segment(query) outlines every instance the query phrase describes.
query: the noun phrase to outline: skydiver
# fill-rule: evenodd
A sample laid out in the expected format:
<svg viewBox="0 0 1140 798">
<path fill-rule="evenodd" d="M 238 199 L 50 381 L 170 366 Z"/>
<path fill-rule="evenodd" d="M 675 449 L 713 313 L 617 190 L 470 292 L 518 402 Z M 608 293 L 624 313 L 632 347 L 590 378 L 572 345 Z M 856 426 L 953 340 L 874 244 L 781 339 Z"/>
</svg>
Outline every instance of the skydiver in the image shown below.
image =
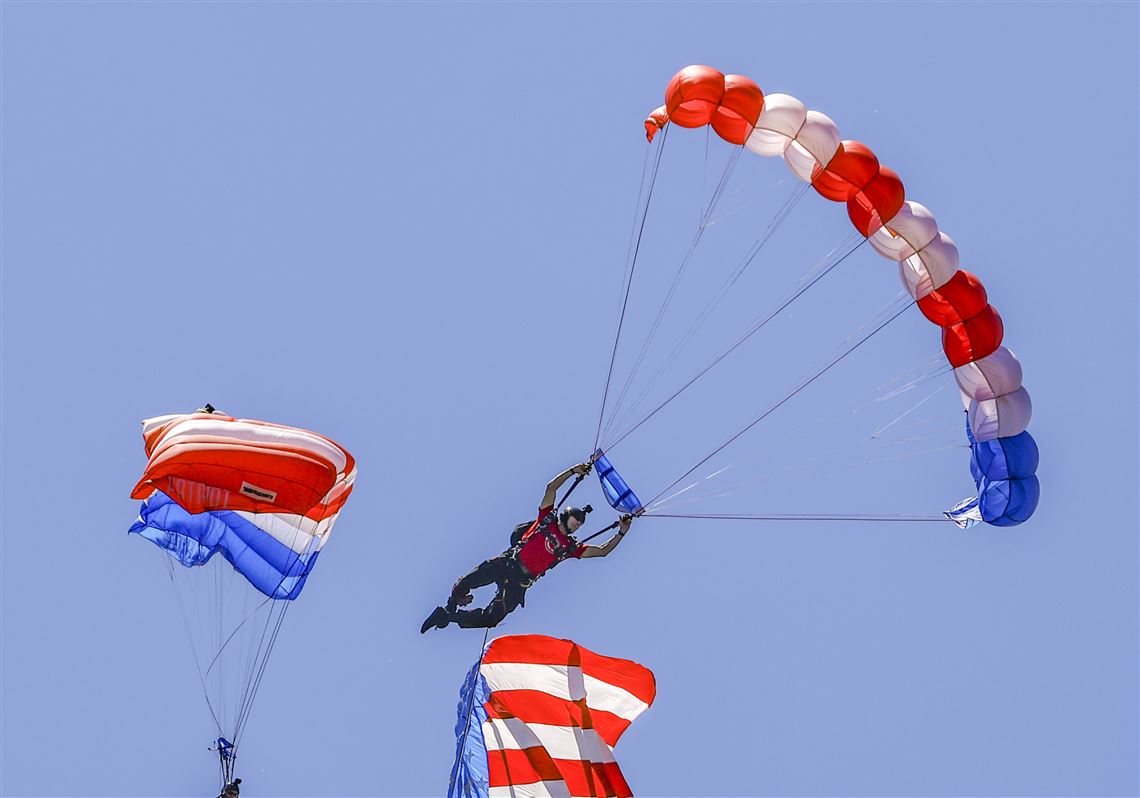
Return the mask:
<svg viewBox="0 0 1140 798">
<path fill-rule="evenodd" d="M 241 778 L 236 778 L 231 782 L 226 784 L 218 798 L 240 798 L 240 786 L 242 782 Z"/>
<path fill-rule="evenodd" d="M 586 510 L 569 506 L 555 513 L 556 492 L 572 475 L 583 476 L 590 471 L 591 464 L 578 464 L 557 475 L 548 483 L 535 521 L 516 544 L 499 555 L 485 561 L 455 583 L 446 604 L 435 609 L 422 624 L 421 635 L 433 627 L 441 629 L 453 622 L 462 628 L 494 627 L 516 608 L 523 605 L 526 591 L 536 579 L 566 559 L 605 557 L 615 549 L 630 527 L 632 517 L 628 515 L 621 517 L 619 531 L 600 547 L 580 544 L 573 535 L 586 520 Z M 471 610 L 458 610 L 474 601 L 471 590 L 494 583 L 498 589 L 487 607 Z"/>
</svg>

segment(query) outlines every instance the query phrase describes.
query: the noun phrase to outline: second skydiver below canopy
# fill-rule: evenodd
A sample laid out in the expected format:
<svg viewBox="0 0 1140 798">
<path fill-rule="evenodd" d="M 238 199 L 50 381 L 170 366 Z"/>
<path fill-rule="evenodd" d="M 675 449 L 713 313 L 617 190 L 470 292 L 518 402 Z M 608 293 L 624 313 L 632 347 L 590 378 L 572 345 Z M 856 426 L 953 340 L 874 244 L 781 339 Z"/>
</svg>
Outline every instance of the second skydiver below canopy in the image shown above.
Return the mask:
<svg viewBox="0 0 1140 798">
<path fill-rule="evenodd" d="M 569 506 L 556 511 L 555 502 L 557 490 L 572 476 L 584 477 L 590 470 L 592 465 L 583 463 L 571 467 L 554 477 L 548 484 L 542 499 L 536 520 L 513 547 L 485 561 L 455 583 L 446 604 L 435 609 L 423 623 L 421 634 L 433 627 L 443 629 L 452 622 L 463 628 L 494 627 L 516 608 L 524 604 L 525 593 L 535 580 L 566 559 L 605 557 L 615 549 L 630 527 L 632 516 L 624 515 L 618 523 L 618 531 L 602 546 L 592 546 L 579 543 L 573 534 L 585 523 L 587 510 Z M 496 593 L 487 607 L 471 610 L 457 609 L 472 602 L 471 590 L 491 584 L 497 585 Z"/>
</svg>

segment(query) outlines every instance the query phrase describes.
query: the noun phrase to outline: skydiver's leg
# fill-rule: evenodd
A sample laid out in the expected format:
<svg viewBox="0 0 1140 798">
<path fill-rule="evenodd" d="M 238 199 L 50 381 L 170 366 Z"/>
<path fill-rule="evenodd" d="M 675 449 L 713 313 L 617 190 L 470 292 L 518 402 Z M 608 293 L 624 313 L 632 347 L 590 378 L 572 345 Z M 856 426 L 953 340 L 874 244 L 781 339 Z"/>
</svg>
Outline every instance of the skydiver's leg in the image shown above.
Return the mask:
<svg viewBox="0 0 1140 798">
<path fill-rule="evenodd" d="M 483 562 L 468 574 L 462 577 L 454 584 L 446 607 L 449 611 L 453 611 L 463 597 L 475 589 L 501 581 L 507 573 L 507 558 L 502 555 L 498 555 Z"/>
<path fill-rule="evenodd" d="M 497 626 L 505 617 L 522 603 L 526 590 L 514 579 L 498 583 L 498 589 L 494 597 L 487 607 L 473 610 L 458 610 L 451 612 L 451 620 L 462 628 L 483 628 Z"/>
</svg>

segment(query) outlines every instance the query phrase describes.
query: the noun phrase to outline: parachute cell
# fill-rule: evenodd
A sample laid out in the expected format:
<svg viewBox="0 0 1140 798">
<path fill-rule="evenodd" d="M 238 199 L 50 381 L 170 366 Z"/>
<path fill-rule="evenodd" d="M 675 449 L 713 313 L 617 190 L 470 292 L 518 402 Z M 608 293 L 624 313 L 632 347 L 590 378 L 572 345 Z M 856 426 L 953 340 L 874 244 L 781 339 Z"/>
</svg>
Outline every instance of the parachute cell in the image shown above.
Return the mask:
<svg viewBox="0 0 1140 798">
<path fill-rule="evenodd" d="M 868 147 L 859 141 L 842 141 L 831 160 L 824 166 L 816 166 L 811 182 L 814 189 L 823 197 L 835 202 L 846 202 L 867 185 L 879 170 L 879 160 Z"/>
<path fill-rule="evenodd" d="M 805 182 L 810 183 L 816 170 L 830 162 L 840 146 L 840 134 L 836 125 L 826 114 L 810 109 L 806 114 L 803 125 L 783 153 L 785 161 L 794 174 Z"/>
<path fill-rule="evenodd" d="M 1029 432 L 1024 431 L 1016 435 L 987 441 L 976 442 L 972 446 L 972 465 L 983 478 L 992 481 L 1032 477 L 1036 472 L 1039 461 L 1039 452 L 1036 444 Z"/>
<path fill-rule="evenodd" d="M 807 109 L 798 99 L 785 94 L 770 94 L 765 96 L 763 109 L 746 143 L 747 147 L 756 154 L 764 156 L 782 156 L 791 142 L 795 138 L 806 121 Z"/>
<path fill-rule="evenodd" d="M 1001 318 L 993 307 L 987 304 L 976 314 L 960 322 L 944 326 L 942 340 L 943 349 L 950 364 L 956 368 L 989 355 L 996 351 L 1003 338 L 1004 330 Z"/>
<path fill-rule="evenodd" d="M 1027 520 L 1034 512 L 1038 504 L 1040 496 L 1040 486 L 1037 476 L 1024 479 L 1014 479 L 993 481 L 983 480 L 979 493 L 979 502 L 983 520 L 991 525 L 1004 527 L 1017 525 Z"/>
<path fill-rule="evenodd" d="M 881 166 L 873 178 L 858 192 L 847 201 L 848 215 L 856 229 L 865 237 L 869 237 L 897 214 L 905 200 L 905 190 L 901 180 L 895 172 L 887 167 Z"/>
<path fill-rule="evenodd" d="M 959 254 L 956 245 L 948 235 L 940 232 L 937 237 L 916 252 L 900 260 L 900 278 L 909 294 L 917 300 L 922 298 L 948 281 L 959 268 Z M 873 234 L 870 240 L 874 243 L 877 237 Z"/>
<path fill-rule="evenodd" d="M 1019 361 L 1006 347 L 999 347 L 995 352 L 983 358 L 977 359 L 955 369 L 955 377 L 961 391 L 966 398 L 965 405 L 969 407 L 969 400 L 985 401 L 1015 391 L 1021 386 L 1022 370 Z"/>
<path fill-rule="evenodd" d="M 928 320 L 942 327 L 958 324 L 980 313 L 988 303 L 985 290 L 981 282 L 973 274 L 960 269 L 945 283 L 917 301 L 919 309 Z"/>
<path fill-rule="evenodd" d="M 967 410 L 970 425 L 975 439 L 982 442 L 1016 435 L 1025 430 L 1032 415 L 1032 405 L 1028 392 L 1022 387 L 1010 393 L 986 400 L 971 400 Z"/>
<path fill-rule="evenodd" d="M 870 236 L 869 241 L 876 250 L 885 257 L 897 261 L 906 260 L 922 250 L 934 241 L 939 236 L 939 228 L 933 215 L 924 205 L 907 199 L 888 224 Z"/>
</svg>

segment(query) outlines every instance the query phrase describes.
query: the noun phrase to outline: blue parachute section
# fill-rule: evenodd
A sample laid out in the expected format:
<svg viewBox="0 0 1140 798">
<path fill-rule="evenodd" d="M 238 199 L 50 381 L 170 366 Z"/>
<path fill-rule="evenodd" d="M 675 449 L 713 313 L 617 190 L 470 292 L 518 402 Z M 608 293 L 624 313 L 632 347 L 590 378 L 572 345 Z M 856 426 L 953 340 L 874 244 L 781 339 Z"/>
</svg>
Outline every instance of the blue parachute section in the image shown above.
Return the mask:
<svg viewBox="0 0 1140 798">
<path fill-rule="evenodd" d="M 1035 474 L 1039 463 L 1039 454 L 1037 445 L 1029 433 L 1025 431 L 1018 435 L 972 444 L 971 469 L 975 475 L 975 479 L 984 478 L 990 481 L 1010 479 L 1023 479 L 1031 477 Z"/>
<path fill-rule="evenodd" d="M 1037 476 L 1027 478 L 991 481 L 983 479 L 979 486 L 979 503 L 983 520 L 995 526 L 1013 526 L 1028 520 L 1036 508 L 1040 497 L 1040 486 Z"/>
<path fill-rule="evenodd" d="M 143 501 L 138 520 L 127 530 L 153 542 L 187 568 L 205 564 L 216 554 L 220 554 L 259 591 L 272 599 L 291 600 L 298 596 L 320 552 L 298 553 L 240 514 L 232 511 L 212 511 L 195 514 L 190 513 L 161 491 L 155 491 L 153 495 Z"/>
<path fill-rule="evenodd" d="M 988 523 L 998 526 L 1012 526 L 1027 520 L 1036 509 L 1040 496 L 1040 484 L 1035 474 L 1039 461 L 1038 447 L 1029 433 L 1025 431 L 1017 435 L 983 442 L 974 442 L 971 446 L 971 473 L 975 475 L 982 518 Z"/>
<path fill-rule="evenodd" d="M 456 756 L 449 783 L 448 798 L 487 798 L 489 794 L 489 781 L 488 760 L 482 727 L 487 718 L 485 703 L 490 699 L 490 690 L 480 671 L 483 651 L 468 673 L 460 690 L 455 731 L 457 739 Z"/>
<path fill-rule="evenodd" d="M 632 514 L 641 510 L 642 506 L 640 501 L 624 480 L 616 471 L 600 448 L 594 454 L 594 465 L 598 474 L 604 494 L 611 507 L 625 513 Z"/>
<path fill-rule="evenodd" d="M 980 442 L 975 439 L 968 420 L 966 428 L 971 450 L 970 471 L 978 490 L 977 505 L 982 521 L 995 526 L 1013 526 L 1028 520 L 1037 507 L 1040 497 L 1040 485 L 1035 473 L 1039 464 L 1039 451 L 1036 443 L 1027 430 L 1017 435 Z"/>
</svg>

